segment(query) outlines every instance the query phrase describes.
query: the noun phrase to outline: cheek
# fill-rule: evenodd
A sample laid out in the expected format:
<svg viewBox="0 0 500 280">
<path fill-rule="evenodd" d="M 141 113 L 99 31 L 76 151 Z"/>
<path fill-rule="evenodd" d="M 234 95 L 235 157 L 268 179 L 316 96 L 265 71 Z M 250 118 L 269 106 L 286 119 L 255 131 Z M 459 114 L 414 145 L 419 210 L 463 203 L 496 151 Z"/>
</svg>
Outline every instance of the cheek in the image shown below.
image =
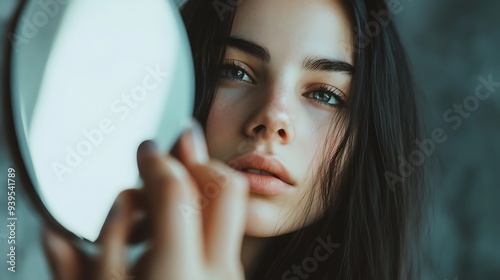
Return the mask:
<svg viewBox="0 0 500 280">
<path fill-rule="evenodd" d="M 231 142 L 237 130 L 237 126 L 239 117 L 234 107 L 229 104 L 229 102 L 224 101 L 224 99 L 216 97 L 213 104 L 208 117 L 206 127 L 206 137 L 207 145 L 210 156 L 221 160 L 230 146 L 231 148 Z"/>
<path fill-rule="evenodd" d="M 327 139 L 327 128 L 322 125 L 317 125 L 317 122 L 312 121 L 306 126 L 310 128 L 296 137 L 301 139 L 297 139 L 300 143 L 301 150 L 301 155 L 299 157 L 306 160 L 302 161 L 305 166 L 310 168 L 309 172 L 317 173 L 317 169 L 323 158 L 325 154 L 325 146 Z"/>
<path fill-rule="evenodd" d="M 300 190 L 297 197 L 307 196 L 313 193 L 318 193 L 320 190 L 321 184 L 315 180 L 319 174 L 322 163 L 330 159 L 331 153 L 328 153 L 325 145 L 327 141 L 330 141 L 327 136 L 327 128 L 312 125 L 310 131 L 308 131 L 309 135 L 314 135 L 314 137 L 307 137 L 307 133 L 303 135 L 301 140 L 303 148 L 299 149 L 300 153 L 296 155 L 301 165 L 299 169 L 303 170 L 303 180 L 299 189 Z M 307 199 L 300 202 L 301 203 L 306 203 Z M 312 192 L 313 188 L 315 192 Z"/>
</svg>

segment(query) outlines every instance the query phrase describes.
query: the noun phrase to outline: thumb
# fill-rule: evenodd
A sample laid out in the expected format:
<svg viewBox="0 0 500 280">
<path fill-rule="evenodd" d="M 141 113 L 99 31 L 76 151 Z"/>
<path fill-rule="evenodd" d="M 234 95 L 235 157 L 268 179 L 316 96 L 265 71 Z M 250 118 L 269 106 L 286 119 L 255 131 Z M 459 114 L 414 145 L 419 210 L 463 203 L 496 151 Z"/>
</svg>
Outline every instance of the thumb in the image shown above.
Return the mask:
<svg viewBox="0 0 500 280">
<path fill-rule="evenodd" d="M 53 279 L 62 280 L 84 279 L 86 271 L 89 271 L 84 267 L 86 260 L 82 253 L 67 239 L 49 228 L 45 228 L 42 233 L 43 245 L 44 251 L 49 263 L 50 269 L 52 272 Z"/>
<path fill-rule="evenodd" d="M 208 162 L 209 158 L 208 151 L 203 129 L 199 123 L 195 120 L 193 120 L 191 127 L 184 132 L 178 140 L 172 149 L 170 153 L 183 163 L 188 165 L 191 164 L 203 164 Z"/>
</svg>

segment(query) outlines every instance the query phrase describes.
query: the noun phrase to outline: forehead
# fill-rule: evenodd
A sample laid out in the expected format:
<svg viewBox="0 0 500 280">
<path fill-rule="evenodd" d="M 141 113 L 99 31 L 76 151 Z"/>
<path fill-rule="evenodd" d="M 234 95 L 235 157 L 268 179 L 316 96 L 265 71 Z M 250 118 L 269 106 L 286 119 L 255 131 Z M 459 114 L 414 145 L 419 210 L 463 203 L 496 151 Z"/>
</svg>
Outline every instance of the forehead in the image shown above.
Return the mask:
<svg viewBox="0 0 500 280">
<path fill-rule="evenodd" d="M 281 58 L 291 58 L 302 59 L 307 56 L 321 56 L 342 59 L 352 64 L 353 62 L 351 50 L 353 29 L 343 6 L 336 0 L 242 0 L 238 6 L 232 30 L 231 36 L 243 38 L 254 42 L 268 49 L 271 54 L 271 61 Z"/>
</svg>

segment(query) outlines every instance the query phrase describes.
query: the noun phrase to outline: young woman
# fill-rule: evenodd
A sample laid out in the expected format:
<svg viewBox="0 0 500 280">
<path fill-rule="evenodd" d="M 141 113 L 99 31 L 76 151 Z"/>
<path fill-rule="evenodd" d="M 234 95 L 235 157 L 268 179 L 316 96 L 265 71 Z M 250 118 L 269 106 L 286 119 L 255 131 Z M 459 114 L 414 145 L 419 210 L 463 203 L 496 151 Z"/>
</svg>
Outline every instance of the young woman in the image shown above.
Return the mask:
<svg viewBox="0 0 500 280">
<path fill-rule="evenodd" d="M 188 0 L 181 9 L 191 44 L 195 64 L 196 92 L 195 118 L 201 123 L 183 135 L 170 155 L 158 155 L 151 142 L 142 143 L 138 153 L 138 165 L 145 187 L 139 191 L 128 191 L 121 194 L 114 216 L 108 220 L 100 239 L 103 245 L 101 259 L 91 263 L 65 239 L 50 231 L 46 231 L 45 244 L 53 272 L 57 279 L 113 279 L 117 274 L 144 279 L 411 279 L 417 276 L 415 257 L 417 246 L 420 213 L 425 196 L 422 166 L 411 166 L 410 172 L 402 166 L 417 147 L 416 140 L 421 139 L 416 97 L 404 52 L 390 16 L 391 11 L 382 0 L 268 0 L 212 1 Z M 150 248 L 138 262 L 126 268 L 125 249 L 134 228 L 133 212 L 143 208 L 151 222 Z"/>
</svg>

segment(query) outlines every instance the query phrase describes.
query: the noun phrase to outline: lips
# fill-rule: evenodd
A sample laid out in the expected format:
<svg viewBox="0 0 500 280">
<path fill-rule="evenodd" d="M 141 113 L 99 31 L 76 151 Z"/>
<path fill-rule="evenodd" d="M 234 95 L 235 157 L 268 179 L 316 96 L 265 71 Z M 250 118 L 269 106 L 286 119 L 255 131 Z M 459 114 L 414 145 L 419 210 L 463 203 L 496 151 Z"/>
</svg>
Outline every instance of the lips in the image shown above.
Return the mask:
<svg viewBox="0 0 500 280">
<path fill-rule="evenodd" d="M 247 178 L 249 182 L 251 191 L 258 194 L 267 195 L 276 195 L 281 193 L 296 185 L 295 181 L 282 163 L 282 162 L 274 158 L 253 153 L 254 154 L 247 154 L 236 158 L 230 161 L 229 164 L 232 168 L 242 172 Z"/>
<path fill-rule="evenodd" d="M 247 172 L 255 174 L 268 176 L 272 176 L 277 178 L 277 176 L 266 171 L 255 169 L 250 168 L 246 168 L 241 170 L 241 171 Z"/>
</svg>

